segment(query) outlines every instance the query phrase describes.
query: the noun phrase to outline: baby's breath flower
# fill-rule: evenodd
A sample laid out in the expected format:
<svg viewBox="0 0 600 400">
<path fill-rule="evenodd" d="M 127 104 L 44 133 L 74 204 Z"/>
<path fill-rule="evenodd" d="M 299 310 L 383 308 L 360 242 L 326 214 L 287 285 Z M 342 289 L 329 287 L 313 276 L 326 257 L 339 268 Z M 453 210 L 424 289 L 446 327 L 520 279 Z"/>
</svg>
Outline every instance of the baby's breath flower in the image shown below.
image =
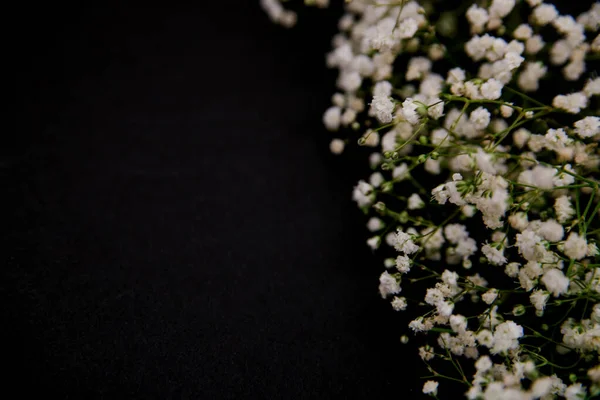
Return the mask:
<svg viewBox="0 0 600 400">
<path fill-rule="evenodd" d="M 435 396 L 437 393 L 439 383 L 436 381 L 430 380 L 426 382 L 425 383 L 423 387 L 423 393 L 425 394 L 429 394 L 433 396 Z"/>
<path fill-rule="evenodd" d="M 600 118 L 596 117 L 588 116 L 574 123 L 575 129 L 575 133 L 580 137 L 584 139 L 592 137 L 600 133 Z"/>
<path fill-rule="evenodd" d="M 415 310 L 422 314 L 408 324 L 413 333 L 427 332 L 418 354 L 425 361 L 454 359 L 475 372 L 473 376 L 454 377 L 471 385 L 466 398 L 548 399 L 556 397 L 575 398 L 600 394 L 600 376 L 594 354 L 600 351 L 600 279 L 597 244 L 600 195 L 596 174 L 600 166 L 600 117 L 597 110 L 600 81 L 595 71 L 600 48 L 600 1 L 578 15 L 565 14 L 561 3 L 538 0 L 505 0 L 473 1 L 459 11 L 446 3 L 410 0 L 400 2 L 353 0 L 346 3 L 344 16 L 338 21 L 339 32 L 331 41 L 333 49 L 326 57 L 327 66 L 338 70 L 337 88 L 322 119 L 326 128 L 337 133 L 328 145 L 334 154 L 350 151 L 356 141 L 368 155 L 369 174 L 355 186 L 351 196 L 368 218 L 369 246 L 384 254 L 384 272 L 380 277 L 379 290 L 382 297 L 390 299 L 393 310 L 407 309 L 406 297 L 399 297 L 401 279 L 426 283 L 403 288 L 421 292 Z M 282 7 L 278 0 L 260 0 L 272 20 L 290 26 L 296 15 Z M 578 352 L 577 369 L 561 365 L 565 353 Z M 437 397 L 438 381 L 427 381 L 422 392 Z M 328 0 L 307 0 L 307 4 L 326 7 Z M 478 273 L 469 276 L 464 272 L 471 268 Z M 472 308 L 460 303 L 468 301 L 476 303 Z"/>
<path fill-rule="evenodd" d="M 587 254 L 587 242 L 584 237 L 579 236 L 576 232 L 571 232 L 564 244 L 564 252 L 566 256 L 572 259 L 579 260 L 583 259 Z"/>
<path fill-rule="evenodd" d="M 406 310 L 407 306 L 407 302 L 405 297 L 398 297 L 396 295 L 391 303 L 392 306 L 395 311 L 402 311 Z"/>
</svg>

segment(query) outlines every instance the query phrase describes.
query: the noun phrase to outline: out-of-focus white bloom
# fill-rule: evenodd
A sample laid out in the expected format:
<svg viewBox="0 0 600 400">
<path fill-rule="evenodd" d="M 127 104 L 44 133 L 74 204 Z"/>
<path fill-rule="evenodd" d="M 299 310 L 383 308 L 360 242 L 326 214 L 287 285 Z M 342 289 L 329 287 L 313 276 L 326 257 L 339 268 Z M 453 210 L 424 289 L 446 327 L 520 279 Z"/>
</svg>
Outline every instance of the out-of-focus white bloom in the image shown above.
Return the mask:
<svg viewBox="0 0 600 400">
<path fill-rule="evenodd" d="M 583 139 L 592 137 L 600 133 L 600 117 L 588 116 L 574 123 L 574 130 L 577 135 Z"/>
<path fill-rule="evenodd" d="M 482 107 L 479 107 L 470 113 L 469 122 L 474 125 L 475 129 L 485 129 L 489 125 L 491 116 L 488 110 Z"/>
<path fill-rule="evenodd" d="M 546 287 L 550 293 L 557 297 L 561 294 L 566 293 L 568 289 L 570 282 L 569 278 L 565 276 L 561 270 L 554 268 L 550 268 L 542 275 L 541 281 Z"/>
<path fill-rule="evenodd" d="M 580 400 L 586 397 L 586 388 L 580 383 L 574 383 L 566 388 L 564 395 L 565 399 L 568 400 Z"/>
<path fill-rule="evenodd" d="M 513 36 L 517 39 L 522 40 L 526 40 L 532 37 L 533 33 L 533 31 L 530 25 L 526 24 L 520 24 L 513 32 Z"/>
<path fill-rule="evenodd" d="M 532 14 L 534 22 L 538 25 L 545 25 L 551 22 L 558 17 L 559 14 L 554 5 L 542 3 L 534 9 Z"/>
<path fill-rule="evenodd" d="M 499 81 L 493 78 L 491 78 L 482 84 L 480 89 L 482 94 L 483 98 L 490 100 L 495 100 L 500 98 L 502 92 L 503 84 Z"/>
<path fill-rule="evenodd" d="M 323 116 L 323 122 L 326 128 L 331 131 L 335 131 L 338 130 L 341 122 L 341 108 L 337 106 L 332 106 L 326 110 Z"/>
<path fill-rule="evenodd" d="M 564 230 L 563 226 L 556 221 L 551 219 L 541 223 L 539 229 L 537 229 L 537 233 L 547 240 L 551 242 L 557 242 L 563 239 L 564 234 Z"/>
<path fill-rule="evenodd" d="M 344 141 L 340 139 L 337 138 L 332 140 L 330 143 L 330 151 L 334 154 L 338 155 L 342 153 L 344 149 L 345 145 Z"/>
<path fill-rule="evenodd" d="M 564 251 L 565 255 L 571 259 L 580 260 L 584 258 L 587 254 L 588 244 L 585 238 L 574 232 L 571 232 L 564 244 Z"/>
<path fill-rule="evenodd" d="M 381 243 L 381 239 L 379 236 L 376 236 L 372 237 L 367 240 L 367 244 L 372 250 L 376 250 L 378 248 Z"/>
<path fill-rule="evenodd" d="M 589 97 L 600 94 L 600 78 L 595 78 L 587 81 L 584 87 L 583 91 L 587 97 Z"/>
<path fill-rule="evenodd" d="M 371 217 L 373 218 L 370 218 L 367 224 L 367 227 L 369 231 L 374 232 L 379 230 L 383 228 L 384 224 L 382 220 L 376 217 Z"/>
<path fill-rule="evenodd" d="M 354 201 L 356 201 L 359 207 L 364 207 L 373 203 L 374 197 L 372 193 L 374 188 L 369 184 L 362 180 L 354 188 L 352 196 Z"/>
<path fill-rule="evenodd" d="M 468 21 L 469 21 L 471 25 L 472 31 L 478 33 L 482 32 L 485 25 L 489 20 L 489 16 L 487 11 L 485 8 L 479 7 L 474 3 L 466 12 L 466 17 Z"/>
<path fill-rule="evenodd" d="M 413 193 L 409 198 L 408 200 L 408 204 L 407 206 L 409 210 L 421 209 L 426 205 L 417 193 Z"/>
<path fill-rule="evenodd" d="M 580 112 L 582 108 L 586 107 L 588 102 L 586 97 L 584 93 L 580 92 L 576 92 L 568 95 L 559 95 L 554 98 L 552 105 L 557 108 L 563 109 L 571 113 L 576 114 Z"/>
<path fill-rule="evenodd" d="M 413 18 L 407 18 L 400 23 L 397 30 L 399 38 L 404 39 L 412 38 L 418 30 L 418 25 L 417 21 Z"/>
</svg>

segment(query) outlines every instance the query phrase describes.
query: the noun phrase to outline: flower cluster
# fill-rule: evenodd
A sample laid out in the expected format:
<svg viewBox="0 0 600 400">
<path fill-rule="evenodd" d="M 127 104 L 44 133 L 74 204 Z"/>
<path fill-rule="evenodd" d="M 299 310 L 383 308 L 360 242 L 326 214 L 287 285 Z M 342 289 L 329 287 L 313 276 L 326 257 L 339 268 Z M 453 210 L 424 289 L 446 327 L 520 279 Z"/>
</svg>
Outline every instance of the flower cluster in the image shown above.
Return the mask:
<svg viewBox="0 0 600 400">
<path fill-rule="evenodd" d="M 418 351 L 431 374 L 422 391 L 437 398 L 440 378 L 462 382 L 468 399 L 513 399 L 588 398 L 600 395 L 600 262 L 597 244 L 600 234 L 600 181 L 597 176 L 600 166 L 600 80 L 595 69 L 600 58 L 600 3 L 586 4 L 587 9 L 572 16 L 546 0 L 509 0 L 463 1 L 459 7 L 434 0 L 352 0 L 346 3 L 326 66 L 339 70 L 331 106 L 323 115 L 324 126 L 338 137 L 331 140 L 331 152 L 341 154 L 354 143 L 369 150 L 368 160 L 372 172 L 355 186 L 352 197 L 369 218 L 367 228 L 372 233 L 366 244 L 383 255 L 385 270 L 380 277 L 379 292 L 398 311 L 413 309 L 421 314 L 407 324 L 415 334 L 427 333 L 428 344 Z M 422 294 L 415 293 L 423 282 L 430 282 Z"/>
</svg>

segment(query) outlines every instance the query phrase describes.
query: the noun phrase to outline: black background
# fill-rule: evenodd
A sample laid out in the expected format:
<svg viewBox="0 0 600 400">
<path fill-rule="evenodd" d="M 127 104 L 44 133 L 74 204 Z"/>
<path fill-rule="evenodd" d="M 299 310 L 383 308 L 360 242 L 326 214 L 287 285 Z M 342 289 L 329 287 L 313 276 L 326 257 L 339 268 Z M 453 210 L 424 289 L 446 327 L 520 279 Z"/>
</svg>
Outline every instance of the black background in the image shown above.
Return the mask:
<svg viewBox="0 0 600 400">
<path fill-rule="evenodd" d="M 25 398 L 36 394 L 68 398 L 418 398 L 414 350 L 399 343 L 405 323 L 377 293 L 378 277 L 382 269 L 365 244 L 365 221 L 350 199 L 351 188 L 366 170 L 327 151 L 331 136 L 321 125 L 321 113 L 328 106 L 335 75 L 325 68 L 324 57 L 336 28 L 337 11 L 309 10 L 300 15 L 299 25 L 291 31 L 272 25 L 253 0 L 138 8 L 123 5 L 41 6 L 24 5 L 6 17 L 18 26 L 6 39 L 7 62 L 15 71 L 6 77 L 18 110 L 7 116 L 18 128 L 3 131 L 2 174 L 4 193 L 2 287 L 5 357 L 13 372 L 3 378 Z"/>
</svg>

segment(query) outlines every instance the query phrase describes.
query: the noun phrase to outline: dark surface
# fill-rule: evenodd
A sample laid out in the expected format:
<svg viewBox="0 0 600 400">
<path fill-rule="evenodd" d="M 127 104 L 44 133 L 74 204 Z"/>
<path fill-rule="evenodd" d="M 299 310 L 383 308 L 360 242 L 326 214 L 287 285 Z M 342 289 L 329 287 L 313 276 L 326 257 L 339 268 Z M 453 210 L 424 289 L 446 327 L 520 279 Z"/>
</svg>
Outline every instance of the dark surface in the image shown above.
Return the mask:
<svg viewBox="0 0 600 400">
<path fill-rule="evenodd" d="M 380 270 L 364 244 L 363 220 L 350 200 L 351 188 L 358 176 L 347 162 L 328 154 L 329 135 L 319 122 L 332 92 L 333 77 L 324 68 L 324 55 L 335 26 L 334 13 L 310 11 L 292 32 L 271 25 L 253 0 L 232 5 L 133 9 L 121 7 L 24 9 L 11 16 L 24 27 L 9 59 L 16 71 L 9 83 L 16 84 L 17 132 L 4 132 L 2 175 L 5 201 L 2 295 L 8 360 L 13 372 L 4 378 L 26 398 L 35 393 L 64 398 L 372 398 L 387 396 L 410 399 L 411 374 L 406 372 L 407 354 L 398 339 L 402 331 L 397 316 L 376 292 Z"/>
</svg>

